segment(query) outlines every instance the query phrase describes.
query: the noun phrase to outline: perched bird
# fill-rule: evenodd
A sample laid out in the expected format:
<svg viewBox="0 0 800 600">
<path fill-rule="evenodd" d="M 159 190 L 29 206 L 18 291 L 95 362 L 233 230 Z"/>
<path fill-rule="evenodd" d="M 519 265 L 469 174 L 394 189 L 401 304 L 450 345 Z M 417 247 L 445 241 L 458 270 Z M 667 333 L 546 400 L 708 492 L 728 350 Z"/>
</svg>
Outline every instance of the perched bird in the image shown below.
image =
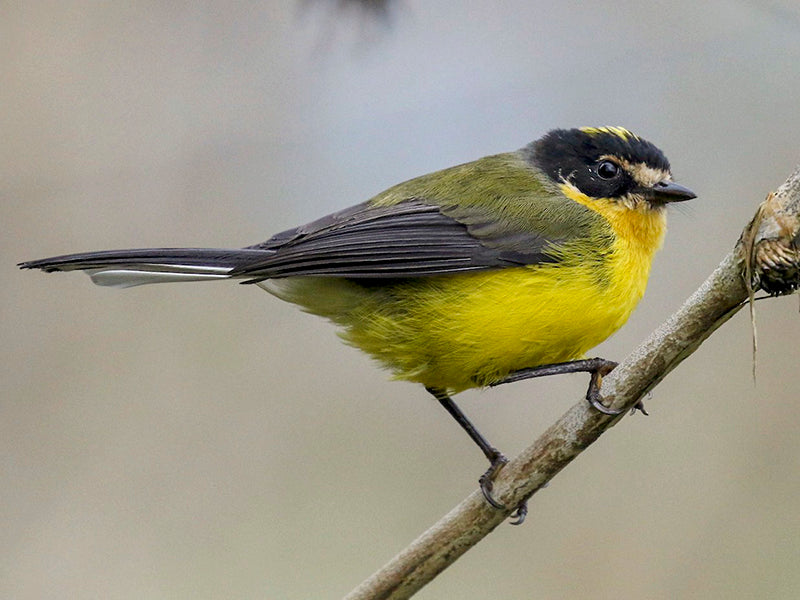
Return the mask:
<svg viewBox="0 0 800 600">
<path fill-rule="evenodd" d="M 505 508 L 491 496 L 493 478 L 507 460 L 475 428 L 450 397 L 463 390 L 556 373 L 583 371 L 592 373 L 587 399 L 600 410 L 605 410 L 598 391 L 600 379 L 616 365 L 610 361 L 582 357 L 623 325 L 644 293 L 653 257 L 662 243 L 666 227 L 666 204 L 695 198 L 695 193 L 672 181 L 669 161 L 655 145 L 620 127 L 589 127 L 553 130 L 518 151 L 490 156 L 397 184 L 365 202 L 279 234 L 262 243 L 240 249 L 167 248 L 116 250 L 74 254 L 20 263 L 20 267 L 56 271 L 85 270 L 98 285 L 123 287 L 162 282 L 233 279 L 256 284 L 274 295 L 340 325 L 342 339 L 368 353 L 400 379 L 422 383 L 469 434 L 491 463 L 479 482 L 485 497 L 494 507 Z M 518 523 L 524 518 L 524 505 L 518 508 Z"/>
</svg>

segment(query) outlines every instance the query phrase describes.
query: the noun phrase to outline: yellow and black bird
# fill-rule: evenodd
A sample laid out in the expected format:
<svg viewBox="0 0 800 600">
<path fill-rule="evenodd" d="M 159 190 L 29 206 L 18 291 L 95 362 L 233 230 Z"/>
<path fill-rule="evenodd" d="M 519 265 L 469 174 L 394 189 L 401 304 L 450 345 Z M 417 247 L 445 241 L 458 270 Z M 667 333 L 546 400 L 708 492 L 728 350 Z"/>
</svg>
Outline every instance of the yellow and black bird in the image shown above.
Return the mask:
<svg viewBox="0 0 800 600">
<path fill-rule="evenodd" d="M 623 325 L 644 293 L 653 257 L 661 245 L 666 229 L 665 205 L 694 198 L 693 192 L 672 181 L 669 161 L 655 145 L 618 126 L 554 130 L 518 151 L 486 157 L 397 184 L 365 202 L 279 234 L 262 243 L 241 249 L 154 248 L 81 253 L 21 263 L 20 267 L 56 271 L 85 270 L 98 285 L 125 287 L 151 283 L 233 278 L 261 286 L 270 293 L 342 326 L 341 338 L 375 358 L 397 378 L 422 383 L 470 435 L 492 464 L 479 481 L 485 497 L 493 506 L 502 507 L 491 495 L 492 479 L 507 460 L 476 429 L 450 398 L 459 391 L 556 373 L 585 371 L 592 373 L 587 399 L 601 411 L 598 380 L 615 366 L 615 362 L 582 357 Z"/>
</svg>

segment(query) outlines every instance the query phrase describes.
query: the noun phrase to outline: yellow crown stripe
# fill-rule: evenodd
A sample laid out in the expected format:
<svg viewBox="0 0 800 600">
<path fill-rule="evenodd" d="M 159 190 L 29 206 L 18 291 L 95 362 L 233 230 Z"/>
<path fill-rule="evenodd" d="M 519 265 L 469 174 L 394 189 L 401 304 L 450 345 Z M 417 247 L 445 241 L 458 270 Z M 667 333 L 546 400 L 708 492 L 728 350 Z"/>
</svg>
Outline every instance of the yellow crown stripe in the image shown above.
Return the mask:
<svg viewBox="0 0 800 600">
<path fill-rule="evenodd" d="M 616 136 L 626 141 L 630 139 L 638 140 L 640 138 L 625 128 L 617 126 L 606 126 L 604 127 L 583 127 L 579 130 L 589 135 L 598 135 L 607 134 Z"/>
</svg>

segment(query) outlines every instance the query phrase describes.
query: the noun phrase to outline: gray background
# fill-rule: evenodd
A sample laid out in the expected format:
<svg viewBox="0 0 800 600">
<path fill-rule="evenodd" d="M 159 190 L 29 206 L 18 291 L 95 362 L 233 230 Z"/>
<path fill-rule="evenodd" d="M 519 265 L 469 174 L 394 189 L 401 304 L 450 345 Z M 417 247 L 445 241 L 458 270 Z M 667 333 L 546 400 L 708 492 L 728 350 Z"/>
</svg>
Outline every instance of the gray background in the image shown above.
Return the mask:
<svg viewBox="0 0 800 600">
<path fill-rule="evenodd" d="M 596 351 L 620 359 L 678 306 L 726 254 L 759 202 L 800 161 L 800 12 L 795 2 L 493 2 L 404 0 L 385 23 L 348 11 L 284 2 L 3 3 L 0 21 L 0 195 L 1 248 L 0 325 L 0 598 L 337 598 L 348 591 L 471 491 L 485 463 L 477 450 L 419 386 L 392 382 L 363 355 L 338 343 L 333 327 L 253 288 L 221 283 L 143 287 L 124 291 L 96 288 L 83 276 L 18 272 L 14 262 L 73 251 L 142 246 L 241 246 L 369 197 L 393 183 L 446 166 L 522 146 L 552 127 L 619 124 L 659 144 L 672 160 L 676 179 L 700 194 L 692 204 L 674 207 L 665 248 L 656 259 L 647 295 L 626 327 Z M 751 336 L 745 312 L 726 325 L 652 393 L 649 418 L 626 418 L 533 499 L 525 527 L 503 526 L 422 592 L 419 598 L 796 598 L 800 593 L 800 439 L 797 435 L 798 303 L 796 296 L 758 304 L 758 380 L 751 378 Z M 514 455 L 578 398 L 587 382 L 571 375 L 460 395 L 460 403 L 495 444 Z"/>
</svg>

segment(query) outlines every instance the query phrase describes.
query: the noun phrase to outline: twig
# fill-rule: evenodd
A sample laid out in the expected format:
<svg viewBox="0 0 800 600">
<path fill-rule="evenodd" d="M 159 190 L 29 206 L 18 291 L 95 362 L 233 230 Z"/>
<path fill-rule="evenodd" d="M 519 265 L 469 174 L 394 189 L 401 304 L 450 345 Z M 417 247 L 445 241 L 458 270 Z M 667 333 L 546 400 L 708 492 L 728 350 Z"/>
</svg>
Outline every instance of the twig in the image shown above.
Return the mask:
<svg viewBox="0 0 800 600">
<path fill-rule="evenodd" d="M 719 327 L 736 313 L 751 297 L 750 290 L 760 287 L 775 295 L 789 293 L 800 287 L 800 171 L 800 166 L 782 186 L 765 200 L 733 249 L 697 291 L 662 325 L 603 381 L 603 396 L 613 409 L 630 409 Z M 516 506 L 536 492 L 604 432 L 623 417 L 601 414 L 582 399 L 501 471 L 494 485 L 495 496 L 510 509 L 503 512 L 487 505 L 478 489 L 474 492 L 389 562 L 350 593 L 345 600 L 402 600 L 410 597 L 505 520 Z"/>
</svg>

